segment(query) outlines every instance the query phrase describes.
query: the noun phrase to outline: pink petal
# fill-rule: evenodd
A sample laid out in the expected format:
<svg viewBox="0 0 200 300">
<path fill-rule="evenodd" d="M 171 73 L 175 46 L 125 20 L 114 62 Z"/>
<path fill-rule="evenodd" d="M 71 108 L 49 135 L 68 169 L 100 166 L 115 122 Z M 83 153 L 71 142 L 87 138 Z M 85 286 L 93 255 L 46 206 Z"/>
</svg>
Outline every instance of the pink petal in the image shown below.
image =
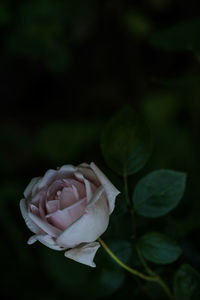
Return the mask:
<svg viewBox="0 0 200 300">
<path fill-rule="evenodd" d="M 57 170 L 53 170 L 51 169 L 47 171 L 41 179 L 41 180 L 38 184 L 38 189 L 46 188 L 48 186 L 54 181 L 58 178 L 58 172 Z"/>
<path fill-rule="evenodd" d="M 51 169 L 46 172 L 39 183 L 38 184 L 38 188 L 40 189 L 45 188 L 45 187 L 50 185 L 54 181 L 58 179 L 63 179 L 70 176 L 75 172 L 77 168 L 71 165 L 65 165 L 60 168 L 61 169 L 55 170 L 53 170 Z"/>
<path fill-rule="evenodd" d="M 86 195 L 85 188 L 84 184 L 76 180 L 69 178 L 71 179 L 68 179 L 64 180 L 66 184 L 69 187 L 73 187 L 73 185 L 76 189 L 78 193 L 79 197 L 79 199 L 81 199 L 85 197 Z"/>
<path fill-rule="evenodd" d="M 41 243 L 50 248 L 54 250 L 58 250 L 59 251 L 64 250 L 66 249 L 57 245 L 52 237 L 48 235 L 35 235 L 31 237 L 30 237 L 27 243 L 30 245 L 37 241 L 41 242 Z"/>
<path fill-rule="evenodd" d="M 89 164 L 83 163 L 78 166 L 78 171 L 76 172 L 83 174 L 83 175 L 88 181 L 93 183 L 94 184 L 98 187 L 100 184 L 99 180 L 96 175 L 91 168 Z"/>
<path fill-rule="evenodd" d="M 69 250 L 65 252 L 65 256 L 80 263 L 93 267 L 96 267 L 96 265 L 93 260 L 96 253 L 100 245 L 98 242 L 92 242 L 94 243 L 89 243 L 80 245 L 77 247 Z"/>
<path fill-rule="evenodd" d="M 34 206 L 36 205 L 30 204 L 30 211 L 34 214 L 39 217 L 40 215 L 38 207 Z"/>
<path fill-rule="evenodd" d="M 56 195 L 56 192 L 63 189 L 64 188 L 66 184 L 65 184 L 64 180 L 58 179 L 60 180 L 56 180 L 48 187 L 47 194 L 47 198 L 52 200 L 55 199 Z"/>
<path fill-rule="evenodd" d="M 92 162 L 90 165 L 91 168 L 94 172 L 98 178 L 101 184 L 104 188 L 108 199 L 109 204 L 109 208 L 110 215 L 114 209 L 115 205 L 115 200 L 117 195 L 120 193 L 109 180 L 97 166 Z"/>
<path fill-rule="evenodd" d="M 87 202 L 86 198 L 83 199 L 66 208 L 62 210 L 58 210 L 54 213 L 47 216 L 49 222 L 54 226 L 61 229 L 62 230 L 64 230 L 74 222 L 82 216 L 85 212 L 85 210 Z"/>
<path fill-rule="evenodd" d="M 75 167 L 72 165 L 64 165 L 58 169 L 58 171 L 62 178 L 63 178 L 68 175 L 68 176 L 75 172 L 77 169 L 77 167 Z"/>
<path fill-rule="evenodd" d="M 48 214 L 55 212 L 59 207 L 59 200 L 49 200 L 51 201 L 47 201 L 46 204 L 46 209 Z"/>
<path fill-rule="evenodd" d="M 76 199 L 77 202 L 79 199 L 79 194 L 77 189 L 73 184 L 72 186 L 73 194 Z"/>
<path fill-rule="evenodd" d="M 89 202 L 91 199 L 94 192 L 96 188 L 93 183 L 88 181 L 81 173 L 77 172 L 74 174 L 76 178 L 77 178 L 83 182 L 84 182 L 86 190 L 87 201 Z"/>
<path fill-rule="evenodd" d="M 32 222 L 33 222 L 41 229 L 48 234 L 53 237 L 56 237 L 60 235 L 61 234 L 61 230 L 55 227 L 38 217 L 31 213 L 28 213 L 28 215 Z"/>
<path fill-rule="evenodd" d="M 59 198 L 60 204 L 60 209 L 63 209 L 71 205 L 77 201 L 77 200 L 73 192 L 73 189 L 68 187 L 67 188 L 63 188 L 63 189 L 61 193 Z"/>
<path fill-rule="evenodd" d="M 103 234 L 107 227 L 109 222 L 109 210 L 108 205 L 106 199 L 98 192 L 94 194 L 92 201 L 95 204 L 87 206 L 87 212 L 80 218 L 65 230 L 57 239 L 57 243 L 61 246 L 72 248 L 82 243 L 88 242 L 87 243 L 95 241 L 99 236 Z M 95 199 L 98 198 L 98 200 Z"/>
<path fill-rule="evenodd" d="M 34 233 L 39 234 L 37 233 L 41 233 L 43 232 L 40 227 L 35 224 L 29 217 L 28 215 L 28 211 L 25 199 L 22 199 L 20 202 L 20 209 L 23 217 L 28 228 Z"/>
</svg>

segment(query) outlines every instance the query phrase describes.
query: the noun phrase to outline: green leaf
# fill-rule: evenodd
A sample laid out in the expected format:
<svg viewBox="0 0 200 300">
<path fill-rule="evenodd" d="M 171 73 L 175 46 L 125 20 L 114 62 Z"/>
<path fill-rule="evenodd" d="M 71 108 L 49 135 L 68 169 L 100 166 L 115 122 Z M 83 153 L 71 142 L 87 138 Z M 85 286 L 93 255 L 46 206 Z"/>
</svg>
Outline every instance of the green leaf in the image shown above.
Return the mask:
<svg viewBox="0 0 200 300">
<path fill-rule="evenodd" d="M 180 23 L 172 26 L 168 28 L 154 34 L 151 39 L 151 42 L 153 46 L 167 50 L 176 51 L 180 51 L 189 50 L 196 51 L 200 49 L 200 42 L 199 38 L 200 34 L 200 19 L 194 19 L 189 21 Z"/>
<path fill-rule="evenodd" d="M 114 239 L 107 242 L 106 242 L 108 246 L 117 257 L 125 263 L 128 263 L 129 259 L 130 260 L 132 253 L 132 248 L 131 243 L 125 240 L 117 240 Z M 111 259 L 113 263 L 113 259 L 111 257 Z"/>
<path fill-rule="evenodd" d="M 140 238 L 138 242 L 138 246 L 143 256 L 148 260 L 155 263 L 160 264 L 168 264 L 173 262 L 178 259 L 182 252 L 181 248 L 180 248 L 176 242 L 167 236 L 163 234 L 156 232 L 152 232 L 144 235 Z"/>
<path fill-rule="evenodd" d="M 185 300 L 196 300 L 200 299 L 200 274 L 194 269 L 189 265 L 183 264 L 175 274 L 174 281 L 174 290 L 175 300 L 180 300 L 178 299 Z"/>
<path fill-rule="evenodd" d="M 138 115 L 134 112 L 132 108 L 127 106 L 114 116 L 106 125 L 102 134 L 101 141 L 101 147 L 104 158 L 107 163 L 110 167 L 112 169 L 121 175 L 127 175 L 135 173 L 139 171 L 146 163 L 150 156 L 152 147 L 149 131 L 142 120 L 140 120 Z"/>
<path fill-rule="evenodd" d="M 170 170 L 160 170 L 152 172 L 140 180 L 137 184 L 135 190 L 133 194 L 133 200 L 135 211 L 140 215 L 153 218 L 162 216 L 166 214 L 176 207 L 181 199 L 183 195 L 185 187 L 186 179 L 186 175 L 187 174 Z"/>
</svg>

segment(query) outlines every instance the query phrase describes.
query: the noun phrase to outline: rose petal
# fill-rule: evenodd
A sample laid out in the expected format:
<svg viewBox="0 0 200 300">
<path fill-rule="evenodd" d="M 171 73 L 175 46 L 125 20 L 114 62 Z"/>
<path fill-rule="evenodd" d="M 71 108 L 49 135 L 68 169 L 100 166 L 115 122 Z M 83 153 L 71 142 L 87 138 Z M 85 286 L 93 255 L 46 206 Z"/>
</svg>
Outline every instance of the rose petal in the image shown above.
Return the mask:
<svg viewBox="0 0 200 300">
<path fill-rule="evenodd" d="M 96 265 L 93 260 L 96 253 L 100 245 L 98 242 L 95 242 L 91 243 L 83 244 L 75 248 L 69 250 L 65 252 L 65 256 L 80 263 L 93 267 L 96 267 Z"/>
<path fill-rule="evenodd" d="M 54 250 L 59 250 L 57 251 L 65 250 L 65 248 L 61 247 L 55 243 L 54 239 L 51 236 L 47 235 L 35 235 L 31 237 L 30 237 L 27 243 L 30 245 L 37 241 L 41 242 L 41 243 L 50 248 Z"/>
<path fill-rule="evenodd" d="M 100 184 L 99 180 L 96 175 L 91 168 L 89 164 L 83 163 L 78 166 L 78 171 L 76 172 L 83 174 L 83 175 L 88 181 L 93 183 L 94 184 L 98 187 Z"/>
<path fill-rule="evenodd" d="M 37 188 L 40 189 L 45 188 L 51 184 L 52 182 L 58 178 L 58 171 L 56 170 L 51 169 L 47 171 L 41 179 L 41 181 L 39 181 Z"/>
<path fill-rule="evenodd" d="M 46 187 L 50 185 L 54 180 L 58 179 L 62 179 L 66 177 L 67 177 L 75 172 L 77 168 L 71 165 L 65 165 L 60 168 L 61 169 L 55 170 L 51 169 L 46 172 L 39 183 L 38 184 L 38 188 L 41 189 Z"/>
<path fill-rule="evenodd" d="M 74 173 L 77 169 L 77 167 L 75 167 L 72 165 L 63 165 L 58 171 L 61 176 L 62 174 L 62 177 L 66 175 L 68 175 Z"/>
<path fill-rule="evenodd" d="M 115 200 L 117 195 L 120 193 L 108 179 L 98 167 L 92 162 L 90 165 L 91 168 L 94 172 L 98 178 L 104 188 L 108 199 L 109 204 L 109 208 L 110 215 L 114 209 L 115 205 Z"/>
<path fill-rule="evenodd" d="M 37 208 L 34 204 L 30 204 L 29 208 L 30 206 L 30 211 L 34 214 L 39 217 L 40 215 L 38 207 Z"/>
<path fill-rule="evenodd" d="M 92 242 L 96 240 L 106 229 L 108 225 L 109 219 L 109 208 L 106 199 L 100 195 L 99 191 L 93 195 L 93 200 L 94 204 L 87 206 L 87 212 L 80 218 L 65 230 L 57 239 L 57 243 L 61 246 L 72 248 L 76 246 L 81 243 L 87 242 Z M 98 200 L 95 199 L 98 198 Z"/>
<path fill-rule="evenodd" d="M 51 236 L 54 237 L 56 237 L 60 235 L 61 231 L 60 229 L 56 228 L 50 224 L 38 217 L 31 213 L 28 213 L 28 216 L 32 221 L 33 222 L 40 228 L 45 232 Z"/>
<path fill-rule="evenodd" d="M 47 193 L 47 197 L 49 200 L 53 200 L 56 199 L 56 194 L 57 192 L 62 190 L 65 186 L 65 183 L 63 179 L 57 179 L 59 180 L 55 180 L 48 188 Z"/>
<path fill-rule="evenodd" d="M 47 201 L 46 204 L 46 209 L 48 214 L 55 212 L 59 207 L 59 200 L 49 200 L 51 201 Z"/>
<path fill-rule="evenodd" d="M 36 184 L 41 178 L 42 177 L 36 177 L 32 179 L 26 188 L 24 192 L 24 194 L 25 198 L 29 198 L 31 195 L 34 184 L 35 186 Z"/>
<path fill-rule="evenodd" d="M 63 189 L 59 197 L 60 204 L 60 208 L 61 210 L 71 205 L 77 201 L 76 197 L 75 196 L 72 188 L 66 187 L 68 188 L 63 188 Z"/>
<path fill-rule="evenodd" d="M 79 194 L 77 189 L 73 184 L 72 187 L 73 193 L 77 201 L 79 200 Z"/>
<path fill-rule="evenodd" d="M 58 210 L 54 213 L 51 214 L 47 216 L 49 222 L 54 226 L 61 229 L 61 230 L 65 230 L 68 227 L 84 214 L 87 202 L 87 199 L 85 198 L 81 200 L 66 208 L 62 210 Z"/>
<path fill-rule="evenodd" d="M 75 177 L 79 179 L 83 182 L 84 182 L 86 189 L 86 193 L 88 203 L 91 200 L 93 193 L 92 189 L 92 183 L 87 180 L 81 173 L 77 172 L 73 175 L 75 175 Z M 95 188 L 93 188 L 94 191 L 95 189 Z M 93 186 L 94 187 L 94 184 Z"/>
<path fill-rule="evenodd" d="M 28 228 L 34 233 L 39 234 L 37 233 L 41 233 L 43 232 L 40 227 L 35 224 L 29 217 L 28 215 L 28 211 L 26 203 L 26 200 L 24 199 L 23 198 L 20 202 L 20 209 L 23 217 L 25 221 Z"/>
<path fill-rule="evenodd" d="M 64 180 L 66 184 L 69 187 L 73 187 L 71 188 L 75 187 L 78 193 L 78 198 L 81 199 L 85 197 L 86 196 L 85 187 L 83 183 L 77 180 L 71 179 L 72 178 Z"/>
</svg>

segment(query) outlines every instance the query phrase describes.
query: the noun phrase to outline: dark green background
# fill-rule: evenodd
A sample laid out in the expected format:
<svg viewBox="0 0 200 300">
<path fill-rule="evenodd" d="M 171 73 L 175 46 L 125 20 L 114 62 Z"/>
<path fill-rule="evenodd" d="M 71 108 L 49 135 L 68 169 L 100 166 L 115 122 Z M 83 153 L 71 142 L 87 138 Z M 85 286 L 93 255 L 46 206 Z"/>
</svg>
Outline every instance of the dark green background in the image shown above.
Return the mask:
<svg viewBox="0 0 200 300">
<path fill-rule="evenodd" d="M 200 144 L 199 140 L 200 118 L 200 96 L 199 37 L 200 25 L 195 20 L 199 17 L 195 1 L 150 0 L 142 1 L 110 1 L 82 0 L 66 1 L 46 0 L 28 1 L 0 0 L 0 95 L 1 99 L 0 120 L 0 210 L 1 242 L 1 289 L 6 299 L 58 299 L 84 297 L 94 299 L 98 296 L 110 299 L 125 297 L 129 299 L 140 299 L 143 294 L 138 288 L 138 283 L 129 276 L 122 274 L 112 266 L 110 272 L 104 271 L 104 260 L 108 261 L 101 248 L 96 256 L 97 271 L 67 260 L 62 253 L 55 252 L 38 243 L 30 247 L 25 243 L 31 234 L 24 223 L 19 210 L 19 202 L 26 186 L 32 177 L 44 174 L 47 169 L 67 164 L 95 161 L 113 181 L 121 189 L 120 178 L 109 170 L 104 162 L 100 151 L 99 138 L 105 122 L 125 104 L 129 104 L 142 115 L 151 128 L 154 140 L 154 149 L 153 154 L 145 169 L 130 178 L 130 184 L 133 188 L 136 181 L 148 172 L 160 168 L 170 168 L 188 173 L 187 189 L 183 201 L 173 213 L 161 220 L 149 224 L 147 220 L 137 220 L 138 231 L 144 233 L 151 224 L 155 230 L 165 231 L 173 237 L 177 238 L 183 249 L 183 255 L 180 262 L 186 262 L 200 270 L 199 226 L 200 200 L 199 186 Z M 130 239 L 129 224 L 121 221 L 123 208 L 119 208 L 111 218 L 111 228 L 107 234 L 107 238 Z M 181 22 L 194 22 L 194 26 L 185 26 L 171 29 L 167 36 L 161 31 Z M 160 291 L 151 286 L 150 291 L 160 299 Z M 169 266 L 171 273 L 177 269 L 179 262 Z M 123 194 L 117 202 L 124 201 Z"/>
</svg>

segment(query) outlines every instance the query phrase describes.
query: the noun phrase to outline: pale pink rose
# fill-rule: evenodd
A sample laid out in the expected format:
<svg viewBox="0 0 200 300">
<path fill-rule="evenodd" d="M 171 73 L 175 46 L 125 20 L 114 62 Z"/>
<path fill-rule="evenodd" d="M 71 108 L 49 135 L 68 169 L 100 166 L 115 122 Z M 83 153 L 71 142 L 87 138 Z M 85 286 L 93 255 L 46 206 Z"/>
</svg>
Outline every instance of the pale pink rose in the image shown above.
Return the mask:
<svg viewBox="0 0 200 300">
<path fill-rule="evenodd" d="M 25 199 L 20 200 L 20 206 L 21 212 L 29 229 L 36 234 L 28 240 L 28 244 L 31 244 L 38 240 L 46 246 L 55 250 L 64 250 L 69 249 L 65 252 L 65 256 L 79 262 L 90 266 L 95 267 L 93 259 L 100 245 L 96 240 L 104 233 L 107 228 L 109 221 L 109 216 L 113 211 L 115 204 L 115 199 L 119 192 L 96 165 L 92 163 L 89 165 L 84 163 L 76 167 L 69 165 L 65 165 L 57 170 L 48 170 L 43 177 L 33 178 L 25 190 L 24 195 Z"/>
</svg>

